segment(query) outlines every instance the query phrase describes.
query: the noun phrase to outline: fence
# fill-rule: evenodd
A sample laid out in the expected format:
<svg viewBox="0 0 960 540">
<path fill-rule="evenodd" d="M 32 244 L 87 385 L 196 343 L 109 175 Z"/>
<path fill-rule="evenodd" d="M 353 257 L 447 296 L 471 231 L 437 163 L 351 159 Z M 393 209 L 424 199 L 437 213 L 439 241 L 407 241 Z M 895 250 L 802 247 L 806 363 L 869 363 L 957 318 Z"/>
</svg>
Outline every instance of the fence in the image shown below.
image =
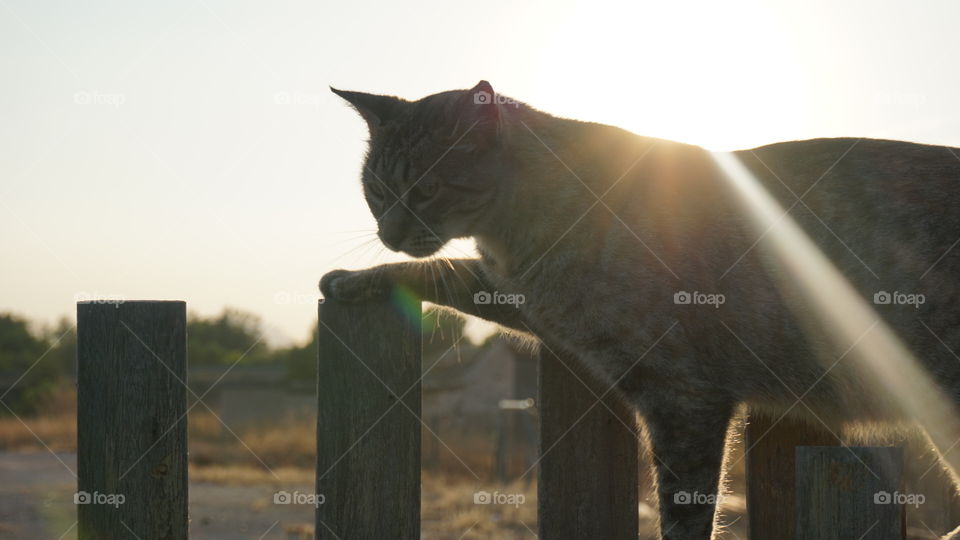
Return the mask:
<svg viewBox="0 0 960 540">
<path fill-rule="evenodd" d="M 81 540 L 107 538 L 182 539 L 188 536 L 186 303 L 182 302 L 141 301 L 116 304 L 78 303 L 78 495 L 124 495 L 124 505 L 86 504 L 78 505 L 78 533 Z M 320 317 L 316 489 L 325 496 L 316 513 L 316 538 L 383 538 L 416 539 L 420 538 L 420 311 L 416 305 L 402 311 L 389 302 L 354 305 L 327 302 Z M 579 538 L 636 539 L 638 528 L 638 437 L 633 414 L 595 385 L 572 359 L 554 356 L 545 346 L 540 359 L 538 407 L 541 426 L 538 490 L 539 538 L 547 540 Z M 902 456 L 897 448 L 842 448 L 832 437 L 785 420 L 775 422 L 759 419 L 749 422 L 746 436 L 750 540 L 856 538 L 869 529 L 869 537 L 884 540 L 906 537 L 902 505 L 874 503 L 875 492 L 896 492 L 900 485 Z M 864 474 L 866 464 L 879 475 Z"/>
</svg>

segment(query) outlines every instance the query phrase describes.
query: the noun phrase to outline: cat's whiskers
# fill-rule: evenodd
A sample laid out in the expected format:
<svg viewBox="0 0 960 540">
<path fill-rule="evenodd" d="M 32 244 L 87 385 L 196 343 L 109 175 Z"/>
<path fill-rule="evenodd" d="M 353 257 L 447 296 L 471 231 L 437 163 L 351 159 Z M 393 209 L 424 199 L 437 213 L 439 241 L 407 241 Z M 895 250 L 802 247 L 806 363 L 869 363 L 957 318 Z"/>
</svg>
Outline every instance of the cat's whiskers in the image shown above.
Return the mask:
<svg viewBox="0 0 960 540">
<path fill-rule="evenodd" d="M 343 237 L 337 240 L 332 241 L 331 244 L 336 245 L 344 243 L 377 236 L 377 231 L 372 229 L 361 229 L 363 230 L 344 231 L 340 231 L 333 234 L 338 235 L 343 235 Z"/>
<path fill-rule="evenodd" d="M 447 304 L 452 303 L 453 295 L 451 291 L 450 286 L 443 271 L 437 271 L 438 275 L 440 276 L 445 295 L 447 300 Z M 435 256 L 434 261 L 441 261 L 446 260 Z"/>
<path fill-rule="evenodd" d="M 435 298 L 439 298 L 438 282 L 436 274 L 436 270 L 433 264 L 428 264 L 425 266 L 430 270 L 431 278 L 433 285 L 435 296 Z"/>
<path fill-rule="evenodd" d="M 450 268 L 452 276 L 455 276 L 462 286 L 464 290 L 470 293 L 471 289 L 470 285 L 466 282 L 459 272 L 457 272 L 450 258 L 444 257 L 440 259 Z"/>
<path fill-rule="evenodd" d="M 370 247 L 375 245 L 379 238 L 374 237 L 354 246 L 332 260 L 333 263 L 338 263 L 346 257 L 356 253 L 362 249 L 364 250 L 363 254 L 369 252 Z"/>
</svg>

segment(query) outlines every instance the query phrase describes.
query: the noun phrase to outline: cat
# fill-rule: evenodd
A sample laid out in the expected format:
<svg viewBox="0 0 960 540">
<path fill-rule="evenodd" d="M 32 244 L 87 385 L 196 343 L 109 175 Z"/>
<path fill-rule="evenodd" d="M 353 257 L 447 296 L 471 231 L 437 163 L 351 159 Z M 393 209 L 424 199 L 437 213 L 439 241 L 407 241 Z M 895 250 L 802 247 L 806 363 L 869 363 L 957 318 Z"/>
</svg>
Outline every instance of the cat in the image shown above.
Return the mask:
<svg viewBox="0 0 960 540">
<path fill-rule="evenodd" d="M 702 540 L 715 535 L 715 497 L 702 504 L 682 504 L 677 493 L 718 494 L 728 423 L 741 404 L 776 416 L 806 408 L 832 430 L 860 422 L 899 421 L 889 396 L 872 388 L 857 369 L 843 361 L 844 347 L 829 344 L 823 322 L 800 290 L 792 286 L 765 235 L 711 153 L 693 145 L 637 135 L 616 127 L 556 117 L 496 93 L 486 80 L 471 89 L 442 92 L 416 101 L 330 88 L 356 109 L 368 125 L 369 147 L 362 173 L 362 188 L 384 246 L 420 259 L 433 255 L 453 238 L 474 238 L 479 259 L 425 259 L 355 271 L 335 270 L 321 278 L 323 296 L 351 303 L 388 295 L 395 285 L 406 286 L 425 300 L 529 334 L 574 357 L 640 413 L 656 456 L 661 536 L 665 539 Z M 867 301 L 879 294 L 875 309 L 952 399 L 960 400 L 960 363 L 951 352 L 960 349 L 960 211 L 960 151 L 952 148 L 884 140 L 834 138 L 782 143 L 731 153 Z M 514 302 L 488 301 L 493 291 Z M 883 294 L 900 295 L 885 304 Z"/>
</svg>

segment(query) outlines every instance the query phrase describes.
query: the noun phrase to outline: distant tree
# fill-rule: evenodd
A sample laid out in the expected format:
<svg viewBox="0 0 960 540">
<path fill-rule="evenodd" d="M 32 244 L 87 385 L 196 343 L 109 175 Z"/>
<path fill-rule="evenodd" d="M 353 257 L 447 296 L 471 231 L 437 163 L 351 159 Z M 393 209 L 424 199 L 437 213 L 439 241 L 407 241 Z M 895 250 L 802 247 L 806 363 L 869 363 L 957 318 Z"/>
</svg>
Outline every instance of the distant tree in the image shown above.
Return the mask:
<svg viewBox="0 0 960 540">
<path fill-rule="evenodd" d="M 232 364 L 239 360 L 245 363 L 258 363 L 272 361 L 270 350 L 262 338 L 262 323 L 260 318 L 253 314 L 227 308 L 219 316 L 205 318 L 192 314 L 188 317 L 187 326 L 189 364 L 194 365 Z"/>
<path fill-rule="evenodd" d="M 3 402 L 7 407 L 0 407 L 0 414 L 10 414 L 8 408 L 18 415 L 32 414 L 42 409 L 44 405 L 61 386 L 63 380 L 69 377 L 73 371 L 76 337 L 72 324 L 62 320 L 58 326 L 45 334 L 38 335 L 32 331 L 27 320 L 14 314 L 0 314 L 0 395 L 4 395 Z"/>
<path fill-rule="evenodd" d="M 6 393 L 3 402 L 19 415 L 46 412 L 64 402 L 55 398 L 72 384 L 75 374 L 77 338 L 75 325 L 65 317 L 49 328 L 33 331 L 25 318 L 10 313 L 0 313 L 0 395 Z M 313 332 L 307 343 L 277 350 L 271 349 L 262 339 L 263 330 L 261 318 L 254 314 L 228 308 L 218 315 L 207 318 L 190 313 L 187 323 L 189 364 L 193 366 L 214 365 L 229 365 L 240 360 L 243 364 L 272 363 L 286 366 L 289 379 L 297 381 L 314 381 L 317 373 L 317 331 Z M 438 356 L 445 353 L 464 335 L 464 319 L 447 311 L 429 308 L 423 315 L 422 324 L 424 365 L 432 365 Z M 461 347 L 472 348 L 463 340 L 455 351 L 446 355 L 445 361 L 459 362 Z M 10 414 L 5 407 L 0 406 L 0 414 Z"/>
<path fill-rule="evenodd" d="M 75 376 L 77 338 L 76 325 L 66 317 L 61 317 L 54 326 L 44 330 L 42 336 L 46 343 L 50 344 L 51 349 L 47 356 L 63 375 L 71 378 Z"/>
<path fill-rule="evenodd" d="M 313 331 L 311 340 L 306 344 L 292 347 L 278 351 L 278 361 L 286 366 L 288 378 L 293 381 L 315 381 L 317 376 L 318 348 L 318 333 Z"/>
</svg>

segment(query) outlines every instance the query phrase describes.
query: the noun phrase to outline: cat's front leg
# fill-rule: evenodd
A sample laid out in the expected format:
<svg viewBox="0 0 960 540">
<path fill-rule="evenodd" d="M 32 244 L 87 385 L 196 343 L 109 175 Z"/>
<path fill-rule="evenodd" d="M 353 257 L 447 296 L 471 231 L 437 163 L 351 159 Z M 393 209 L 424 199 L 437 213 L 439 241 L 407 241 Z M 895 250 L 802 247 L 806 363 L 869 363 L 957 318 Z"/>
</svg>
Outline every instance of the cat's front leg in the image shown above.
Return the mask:
<svg viewBox="0 0 960 540">
<path fill-rule="evenodd" d="M 709 403 L 698 396 L 686 396 L 675 393 L 658 392 L 642 398 L 641 409 L 648 431 L 654 458 L 658 487 L 661 536 L 663 540 L 708 540 L 712 538 L 716 508 L 722 497 L 719 484 L 727 430 L 733 409 L 733 405 Z"/>
<path fill-rule="evenodd" d="M 517 305 L 483 302 L 494 289 L 485 278 L 479 261 L 474 259 L 433 259 L 382 265 L 359 271 L 335 270 L 322 277 L 320 284 L 321 291 L 324 297 L 350 303 L 387 297 L 399 288 L 405 289 L 422 300 L 455 309 L 463 313 L 476 316 L 521 331 L 528 331 Z"/>
<path fill-rule="evenodd" d="M 339 269 L 329 272 L 322 277 L 319 286 L 324 299 L 334 299 L 347 303 L 357 303 L 370 300 L 384 299 L 389 297 L 397 282 L 397 278 L 394 274 L 398 273 L 400 264 L 390 264 L 354 271 Z"/>
</svg>

